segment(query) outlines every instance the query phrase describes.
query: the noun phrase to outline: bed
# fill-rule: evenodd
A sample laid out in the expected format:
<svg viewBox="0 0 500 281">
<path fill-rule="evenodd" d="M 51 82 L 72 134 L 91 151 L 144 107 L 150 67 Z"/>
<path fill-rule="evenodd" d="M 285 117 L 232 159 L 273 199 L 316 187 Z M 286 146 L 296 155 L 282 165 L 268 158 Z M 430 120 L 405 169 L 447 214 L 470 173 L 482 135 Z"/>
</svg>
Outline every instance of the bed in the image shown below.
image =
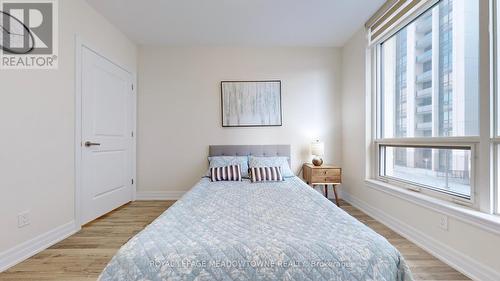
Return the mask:
<svg viewBox="0 0 500 281">
<path fill-rule="evenodd" d="M 209 178 L 204 177 L 184 196 L 142 231 L 128 241 L 111 260 L 99 277 L 100 281 L 117 280 L 376 280 L 413 280 L 404 258 L 387 240 L 346 213 L 298 178 L 291 177 L 282 182 L 270 182 L 252 183 L 247 179 L 237 182 L 211 182 Z M 210 146 L 209 155 L 289 155 L 290 146 Z"/>
</svg>

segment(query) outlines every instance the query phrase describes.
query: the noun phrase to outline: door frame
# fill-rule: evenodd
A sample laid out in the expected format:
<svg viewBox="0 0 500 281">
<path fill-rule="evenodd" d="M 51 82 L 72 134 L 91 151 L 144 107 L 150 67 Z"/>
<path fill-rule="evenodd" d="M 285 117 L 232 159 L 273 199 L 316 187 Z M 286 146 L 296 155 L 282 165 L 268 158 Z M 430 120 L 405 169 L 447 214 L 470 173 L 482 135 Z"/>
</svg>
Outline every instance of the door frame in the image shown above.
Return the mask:
<svg viewBox="0 0 500 281">
<path fill-rule="evenodd" d="M 115 62 L 102 52 L 80 36 L 76 34 L 75 39 L 75 130 L 74 134 L 75 138 L 74 148 L 75 158 L 75 177 L 74 216 L 75 224 L 79 230 L 82 225 L 82 175 L 81 171 L 82 165 L 82 96 L 82 61 L 83 49 L 84 47 L 92 51 L 127 72 L 131 74 L 132 92 L 131 100 L 132 110 L 132 127 L 134 134 L 132 141 L 132 158 L 132 176 L 134 180 L 132 187 L 132 194 L 131 201 L 136 201 L 136 153 L 137 119 L 137 77 L 136 73 L 121 65 Z"/>
</svg>

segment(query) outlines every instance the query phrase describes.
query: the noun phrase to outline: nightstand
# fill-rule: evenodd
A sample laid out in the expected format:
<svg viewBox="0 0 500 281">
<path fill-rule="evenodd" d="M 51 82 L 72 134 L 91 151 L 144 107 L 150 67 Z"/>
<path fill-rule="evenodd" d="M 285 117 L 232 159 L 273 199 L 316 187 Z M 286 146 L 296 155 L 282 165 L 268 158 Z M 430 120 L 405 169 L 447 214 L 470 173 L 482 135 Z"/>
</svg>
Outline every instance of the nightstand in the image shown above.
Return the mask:
<svg viewBox="0 0 500 281">
<path fill-rule="evenodd" d="M 303 166 L 303 177 L 307 184 L 311 185 L 313 187 L 316 185 L 324 185 L 324 194 L 328 199 L 328 185 L 332 185 L 334 193 L 337 206 L 339 206 L 339 204 L 336 189 L 336 185 L 341 184 L 341 177 L 342 171 L 340 167 L 328 165 L 316 166 L 306 162 Z"/>
</svg>

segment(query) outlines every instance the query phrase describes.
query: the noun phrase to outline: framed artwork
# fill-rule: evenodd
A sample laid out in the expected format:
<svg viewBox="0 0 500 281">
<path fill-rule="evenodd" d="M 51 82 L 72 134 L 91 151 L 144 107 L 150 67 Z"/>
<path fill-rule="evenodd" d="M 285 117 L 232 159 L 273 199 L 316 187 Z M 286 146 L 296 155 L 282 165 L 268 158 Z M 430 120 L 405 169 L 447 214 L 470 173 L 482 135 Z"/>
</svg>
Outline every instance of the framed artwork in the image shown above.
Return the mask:
<svg viewBox="0 0 500 281">
<path fill-rule="evenodd" d="M 267 81 L 221 81 L 222 127 L 254 127 L 277 126 L 282 126 L 281 88 L 281 80 L 271 80 Z"/>
</svg>

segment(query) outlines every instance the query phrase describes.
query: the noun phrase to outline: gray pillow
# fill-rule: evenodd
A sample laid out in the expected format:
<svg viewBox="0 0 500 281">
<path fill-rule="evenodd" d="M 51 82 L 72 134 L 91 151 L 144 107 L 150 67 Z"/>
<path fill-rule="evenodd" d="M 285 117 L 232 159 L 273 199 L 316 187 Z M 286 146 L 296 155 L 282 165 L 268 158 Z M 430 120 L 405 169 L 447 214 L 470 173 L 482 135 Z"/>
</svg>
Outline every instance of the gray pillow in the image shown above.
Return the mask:
<svg viewBox="0 0 500 281">
<path fill-rule="evenodd" d="M 293 177 L 295 176 L 293 172 L 291 170 L 288 162 L 289 158 L 287 157 L 275 156 L 269 157 L 265 157 L 249 156 L 248 159 L 248 164 L 250 168 L 257 167 L 281 167 L 282 176 L 285 177 Z"/>
<path fill-rule="evenodd" d="M 249 168 L 248 163 L 248 157 L 246 156 L 210 156 L 212 157 L 208 157 L 209 163 L 209 168 L 206 174 L 206 176 L 210 176 L 210 168 L 221 167 L 223 167 L 233 165 L 240 165 L 241 169 L 241 176 L 245 178 L 248 178 L 249 176 L 248 172 Z"/>
</svg>

